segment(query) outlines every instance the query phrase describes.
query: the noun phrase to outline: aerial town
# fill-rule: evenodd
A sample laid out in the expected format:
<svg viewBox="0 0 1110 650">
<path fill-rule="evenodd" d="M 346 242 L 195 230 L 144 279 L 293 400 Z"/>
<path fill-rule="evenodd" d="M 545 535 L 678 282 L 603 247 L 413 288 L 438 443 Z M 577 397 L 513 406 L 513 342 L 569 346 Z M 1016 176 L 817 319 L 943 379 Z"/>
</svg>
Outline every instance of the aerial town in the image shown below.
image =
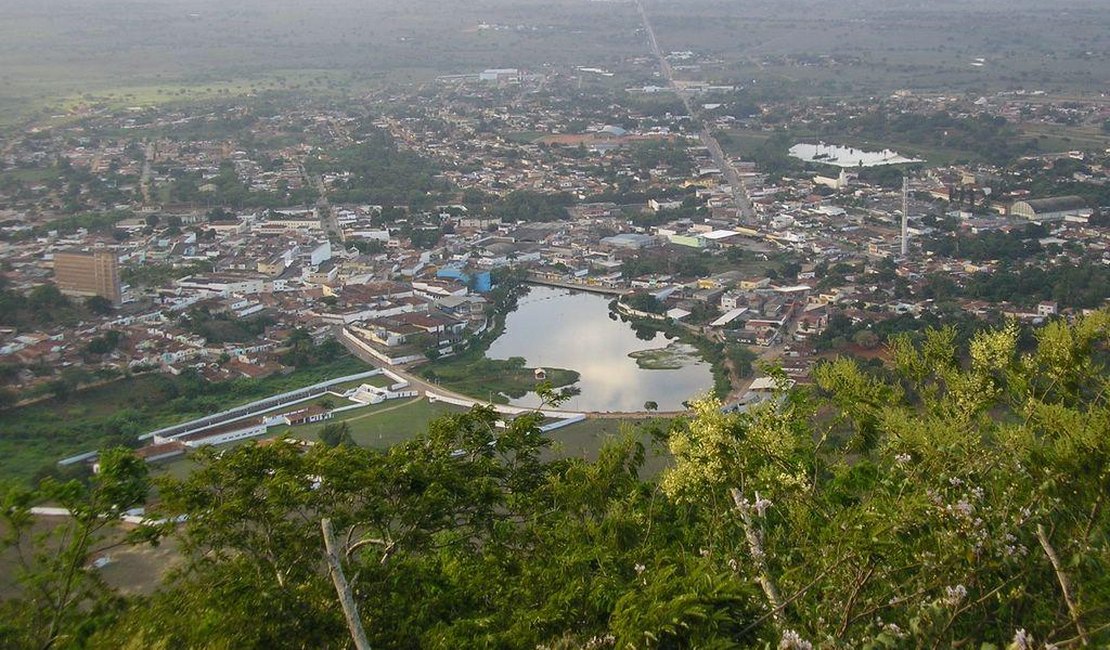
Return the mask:
<svg viewBox="0 0 1110 650">
<path fill-rule="evenodd" d="M 968 0 L 960 3 L 666 0 L 505 0 L 377 2 L 53 0 L 0 7 L 0 573 L 0 648 L 778 648 L 997 648 L 1033 650 L 1110 646 L 1110 111 L 1110 16 L 1103 1 Z"/>
<path fill-rule="evenodd" d="M 152 109 L 91 111 L 61 127 L 22 134 L 4 152 L 2 248 L 6 289 L 49 304 L 48 286 L 89 309 L 36 320 L 11 302 L 0 341 L 9 389 L 22 396 L 48 393 L 63 375 L 88 381 L 128 372 L 196 370 L 208 380 L 279 374 L 289 333 L 304 327 L 317 342 L 340 331 L 379 362 L 393 367 L 451 355 L 485 330 L 491 315 L 493 278 L 506 269 L 525 272 L 529 282 L 634 299 L 640 312 L 671 321 L 712 341 L 741 343 L 804 382 L 815 358 L 832 346 L 877 347 L 873 329 L 899 317 L 956 312 L 976 316 L 1009 316 L 1028 322 L 1101 306 L 1110 254 L 1105 207 L 1073 193 L 1076 185 L 1106 195 L 1107 153 L 1022 154 L 1013 165 L 972 164 L 914 165 L 903 186 L 900 173 L 883 174 L 895 152 L 870 152 L 816 143 L 792 163 L 728 157 L 742 188 L 733 187 L 687 115 L 670 113 L 667 103 L 626 106 L 605 100 L 573 101 L 580 70 L 542 74 L 498 68 L 480 74 L 438 79 L 432 91 L 404 99 L 396 112 L 367 97 L 367 117 L 344 109 L 268 109 L 232 104 L 201 114 Z M 889 110 L 922 118 L 940 112 L 970 119 L 1057 119 L 1101 123 L 1110 108 L 1071 102 L 1065 108 L 1006 94 L 974 101 L 900 93 L 885 100 Z M 773 132 L 780 122 L 867 119 L 866 106 L 770 105 L 732 116 L 727 103 L 704 101 L 730 89 L 688 88 L 717 128 Z M 994 286 L 994 270 L 1061 276 L 1092 264 L 1095 276 L 1067 280 L 1067 289 Z M 734 204 L 737 188 L 750 199 L 750 214 Z M 368 158 L 384 150 L 390 163 Z"/>
</svg>

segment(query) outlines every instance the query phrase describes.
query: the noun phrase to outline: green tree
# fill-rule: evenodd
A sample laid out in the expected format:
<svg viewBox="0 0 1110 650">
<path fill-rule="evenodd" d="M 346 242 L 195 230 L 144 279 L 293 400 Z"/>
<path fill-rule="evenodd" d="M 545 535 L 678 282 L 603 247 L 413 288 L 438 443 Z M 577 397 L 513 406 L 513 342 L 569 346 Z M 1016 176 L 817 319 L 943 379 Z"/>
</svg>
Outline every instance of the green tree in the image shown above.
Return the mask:
<svg viewBox="0 0 1110 650">
<path fill-rule="evenodd" d="M 108 589 L 90 564 L 93 558 L 114 543 L 108 534 L 128 510 L 145 502 L 149 486 L 147 465 L 129 450 L 116 448 L 103 452 L 98 460 L 99 470 L 87 485 L 75 480 L 64 482 L 46 478 L 35 491 L 6 485 L 3 494 L 3 507 L 0 513 L 5 529 L 3 547 L 16 550 L 21 597 L 3 603 L 6 624 L 0 625 L 0 639 L 6 647 L 40 647 L 79 646 L 88 635 L 91 622 L 110 620 L 121 604 Z M 35 517 L 29 508 L 42 499 L 69 511 L 69 516 L 43 534 L 33 532 Z M 114 533 L 136 541 L 145 536 L 145 530 L 132 533 Z"/>
<path fill-rule="evenodd" d="M 878 346 L 880 341 L 878 335 L 872 331 L 868 330 L 860 330 L 853 335 L 853 343 L 865 349 L 871 350 Z"/>
<path fill-rule="evenodd" d="M 113 306 L 111 301 L 101 296 L 91 296 L 85 300 L 85 305 L 88 310 L 95 315 L 104 316 L 111 314 L 113 310 Z"/>
<path fill-rule="evenodd" d="M 790 387 L 783 372 L 770 371 L 779 388 L 771 398 L 728 414 L 713 399 L 696 401 L 692 415 L 653 435 L 670 453 L 670 461 L 656 478 L 643 478 L 645 432 L 615 437 L 592 460 L 556 456 L 535 412 L 504 421 L 489 408 L 436 419 L 424 434 L 384 451 L 322 444 L 307 449 L 290 441 L 196 452 L 196 474 L 159 481 L 160 511 L 180 537 L 185 566 L 156 595 L 137 598 L 120 616 L 89 619 L 90 645 L 102 647 L 334 647 L 350 645 L 348 630 L 325 565 L 321 519 L 334 523 L 338 560 L 372 646 L 379 647 L 913 647 L 1020 647 L 1106 645 L 1110 638 L 1110 520 L 1105 501 L 1110 485 L 1110 389 L 1104 354 L 1110 339 L 1110 310 L 1068 321 L 1052 321 L 1025 346 L 1015 324 L 961 338 L 954 327 L 893 337 L 884 368 L 841 359 L 818 365 L 811 388 Z"/>
<path fill-rule="evenodd" d="M 336 447 L 342 445 L 348 445 L 353 446 L 356 444 L 350 434 L 350 425 L 345 421 L 340 422 L 327 423 L 320 432 L 319 437 L 321 443 L 330 447 Z"/>
</svg>

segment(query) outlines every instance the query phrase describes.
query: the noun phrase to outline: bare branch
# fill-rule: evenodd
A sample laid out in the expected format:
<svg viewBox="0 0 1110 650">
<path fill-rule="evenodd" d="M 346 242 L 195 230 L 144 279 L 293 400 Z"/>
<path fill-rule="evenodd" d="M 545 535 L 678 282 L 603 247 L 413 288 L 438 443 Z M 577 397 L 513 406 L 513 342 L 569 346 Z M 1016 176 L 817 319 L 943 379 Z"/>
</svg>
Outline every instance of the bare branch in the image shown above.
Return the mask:
<svg viewBox="0 0 1110 650">
<path fill-rule="evenodd" d="M 1081 644 L 1085 646 L 1089 644 L 1089 638 L 1081 622 L 1079 613 L 1073 597 L 1070 581 L 1063 570 L 1061 561 L 1050 541 L 1043 525 L 1037 524 L 1036 535 L 1045 553 L 1053 567 L 1072 621 L 1081 640 Z"/>
<path fill-rule="evenodd" d="M 874 574 L 876 567 L 873 563 L 863 575 L 855 584 L 845 609 L 843 619 L 837 633 L 837 637 L 843 637 L 847 630 L 851 620 L 851 613 L 858 597 L 863 588 Z"/>
<path fill-rule="evenodd" d="M 765 556 L 762 531 L 756 526 L 751 515 L 750 509 L 738 489 L 732 488 L 730 492 L 737 510 L 740 514 L 742 525 L 751 555 L 756 566 L 759 582 L 770 604 L 776 626 L 781 626 L 783 622 L 783 603 L 779 590 L 771 577 Z"/>
<path fill-rule="evenodd" d="M 328 562 L 329 570 L 343 609 L 351 635 L 357 650 L 369 650 L 370 646 L 365 632 L 362 625 L 349 583 L 344 576 L 333 528 L 330 519 L 325 518 L 320 521 L 325 544 L 325 555 Z"/>
</svg>

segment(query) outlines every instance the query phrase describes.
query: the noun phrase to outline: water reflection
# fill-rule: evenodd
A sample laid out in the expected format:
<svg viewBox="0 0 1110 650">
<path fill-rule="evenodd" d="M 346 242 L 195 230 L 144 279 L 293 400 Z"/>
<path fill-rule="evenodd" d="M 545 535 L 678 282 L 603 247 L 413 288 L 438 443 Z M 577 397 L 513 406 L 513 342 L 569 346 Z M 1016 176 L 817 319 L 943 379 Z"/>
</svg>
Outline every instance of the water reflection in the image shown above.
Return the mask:
<svg viewBox="0 0 1110 650">
<path fill-rule="evenodd" d="M 826 144 L 822 142 L 817 144 L 799 143 L 790 148 L 789 152 L 791 156 L 807 162 L 818 162 L 844 168 L 868 167 L 919 162 L 923 161 L 914 158 L 910 158 L 888 149 L 876 152 L 860 150 L 850 147 Z"/>
<path fill-rule="evenodd" d="M 507 317 L 505 331 L 491 346 L 487 354 L 490 358 L 505 359 L 515 356 L 525 357 L 529 366 L 555 367 L 575 370 L 582 374 L 578 385 L 582 393 L 568 401 L 562 408 L 589 411 L 641 411 L 646 400 L 657 401 L 660 410 L 682 410 L 682 401 L 709 391 L 713 385 L 710 365 L 702 360 L 675 370 L 643 370 L 628 354 L 635 351 L 666 347 L 668 340 L 660 333 L 649 341 L 639 339 L 629 325 L 609 318 L 608 297 L 545 287 L 533 287 L 529 295 L 521 300 L 517 310 Z M 538 401 L 534 393 L 511 403 L 524 406 L 537 406 Z"/>
</svg>

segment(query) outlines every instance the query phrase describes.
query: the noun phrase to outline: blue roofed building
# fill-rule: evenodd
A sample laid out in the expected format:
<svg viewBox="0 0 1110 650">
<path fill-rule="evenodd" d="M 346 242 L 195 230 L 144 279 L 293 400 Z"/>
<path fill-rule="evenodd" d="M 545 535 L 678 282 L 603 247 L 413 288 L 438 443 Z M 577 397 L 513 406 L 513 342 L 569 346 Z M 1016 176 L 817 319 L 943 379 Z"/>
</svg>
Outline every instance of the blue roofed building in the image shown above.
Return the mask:
<svg viewBox="0 0 1110 650">
<path fill-rule="evenodd" d="M 464 283 L 474 291 L 481 293 L 488 293 L 492 288 L 492 281 L 490 271 L 478 271 L 469 273 L 458 267 L 445 267 L 438 270 L 436 274 L 437 278 L 458 280 Z"/>
</svg>

